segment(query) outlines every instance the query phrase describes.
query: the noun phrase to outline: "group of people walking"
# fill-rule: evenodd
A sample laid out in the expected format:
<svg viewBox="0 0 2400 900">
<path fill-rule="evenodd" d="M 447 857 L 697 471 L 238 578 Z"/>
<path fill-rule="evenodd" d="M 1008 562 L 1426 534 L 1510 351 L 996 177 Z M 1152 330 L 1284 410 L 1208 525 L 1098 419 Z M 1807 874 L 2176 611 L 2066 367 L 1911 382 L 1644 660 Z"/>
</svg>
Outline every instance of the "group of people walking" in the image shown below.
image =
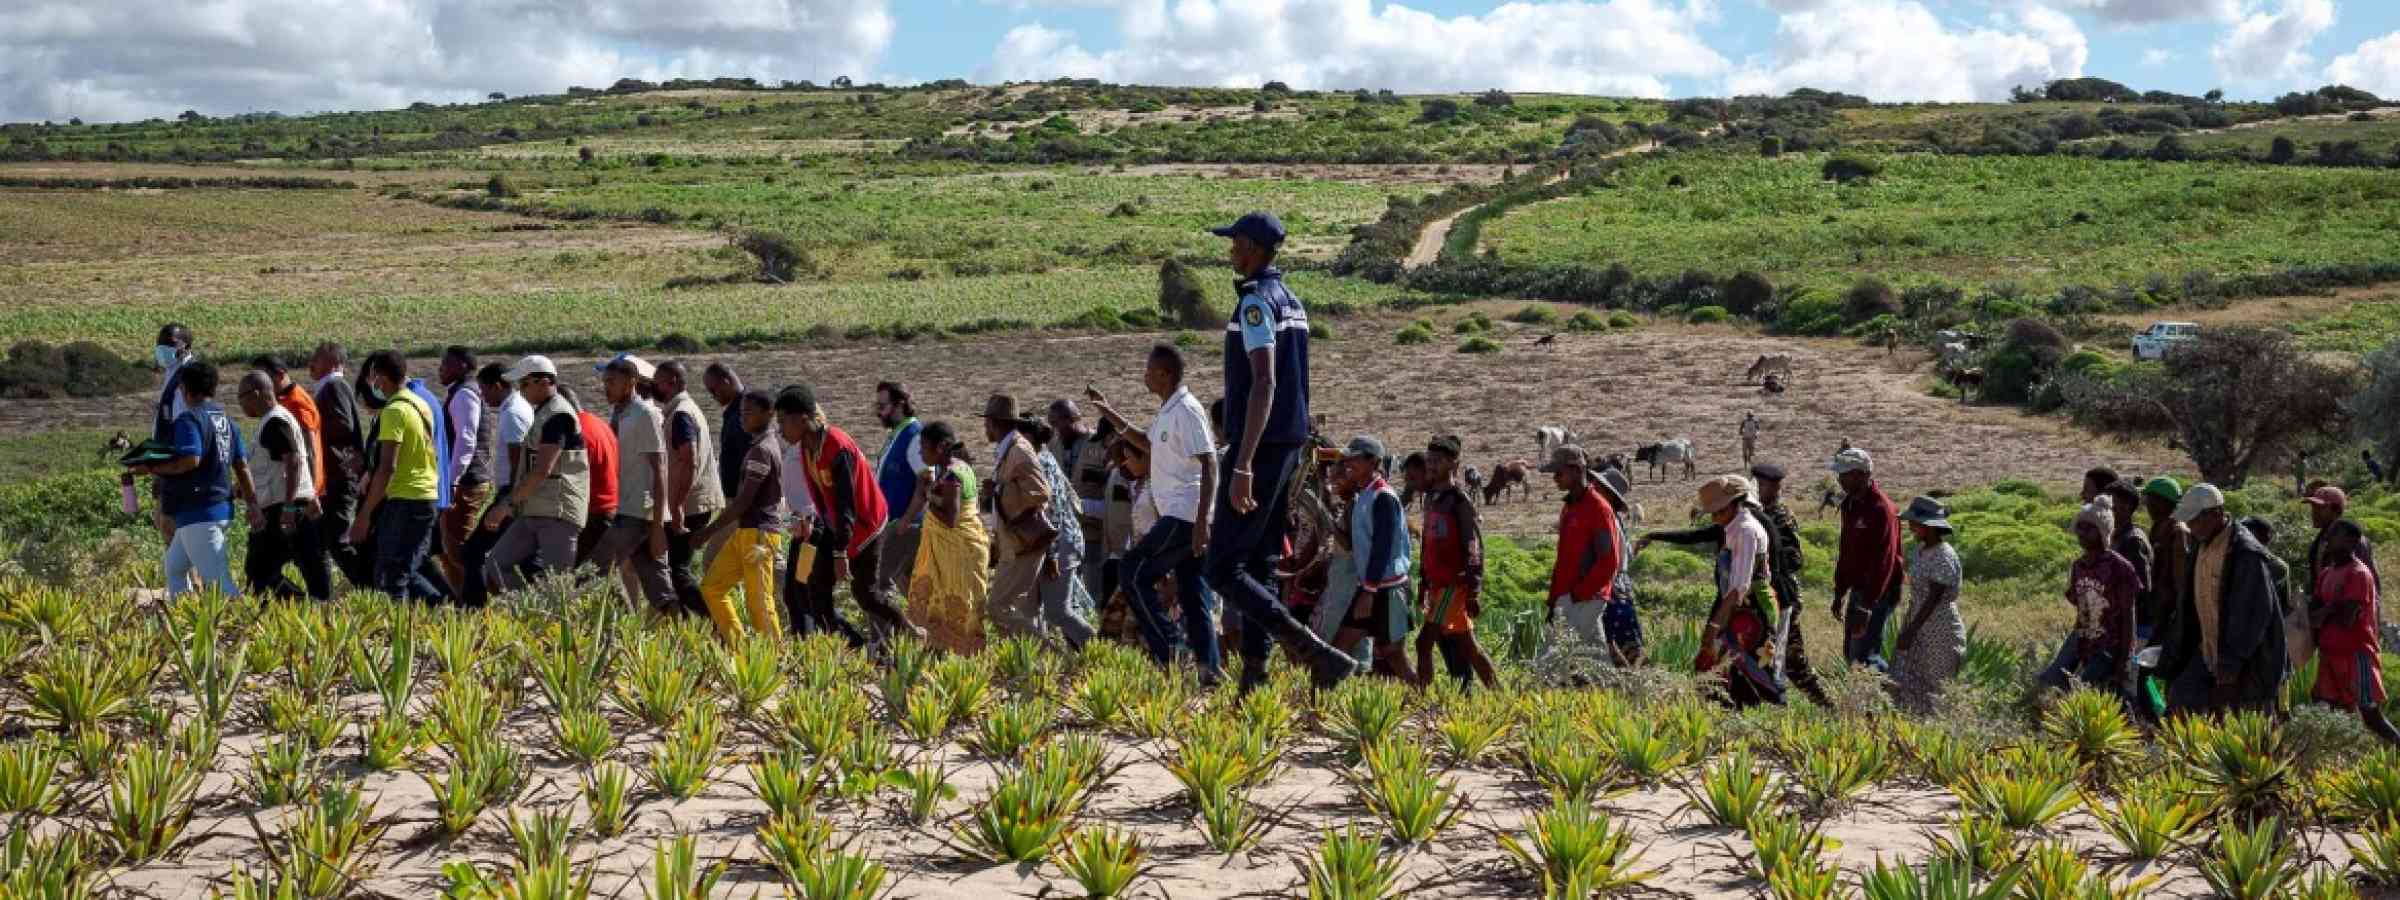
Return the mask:
<svg viewBox="0 0 2400 900">
<path fill-rule="evenodd" d="M 959 427 L 921 419 L 905 384 L 878 383 L 873 404 L 885 437 L 875 454 L 830 420 L 810 385 L 754 390 L 723 362 L 704 367 L 700 385 L 720 408 L 713 423 L 689 390 L 685 365 L 621 354 L 597 366 L 605 414 L 584 410 L 552 359 L 532 354 L 502 365 L 450 347 L 429 382 L 397 351 L 370 353 L 352 376 L 341 344 L 318 346 L 300 378 L 277 357 L 257 357 L 235 391 L 238 408 L 258 425 L 247 440 L 216 400 L 222 372 L 194 354 L 190 330 L 170 323 L 157 336 L 162 385 L 151 442 L 128 457 L 128 478 L 153 476 L 170 597 L 199 584 L 237 595 L 225 539 L 237 505 L 249 521 L 246 584 L 258 594 L 328 599 L 339 577 L 402 599 L 477 605 L 547 574 L 616 580 L 654 611 L 708 616 L 720 635 L 833 633 L 862 646 L 905 632 L 957 653 L 979 652 L 987 634 L 1038 635 L 1075 648 L 1102 634 L 1137 642 L 1162 666 L 1185 657 L 1208 684 L 1225 679 L 1221 630 L 1236 634 L 1244 689 L 1262 682 L 1271 646 L 1281 642 L 1325 686 L 1366 668 L 1425 685 L 1437 650 L 1449 677 L 1492 684 L 1494 667 L 1476 640 L 1484 550 L 1475 499 L 1460 486 L 1461 439 L 1439 435 L 1394 468 L 1386 445 L 1369 435 L 1312 455 L 1308 315 L 1273 264 L 1285 232 L 1272 214 L 1251 214 L 1224 228 L 1239 299 L 1224 334 L 1224 388 L 1212 413 L 1185 384 L 1184 354 L 1161 343 L 1143 361 L 1143 385 L 1158 403 L 1142 426 L 1095 389 L 1030 416 L 1011 395 L 991 396 L 980 417 L 992 464 L 982 479 Z M 2169 711 L 2271 705 L 2301 643 L 2319 652 L 2318 698 L 2359 710 L 2378 734 L 2400 741 L 2380 712 L 2376 573 L 2340 488 L 2318 487 L 2307 497 L 2321 528 L 2297 593 L 2257 521 L 2231 522 L 2218 488 L 2158 478 L 2139 485 L 2097 469 L 2086 480 L 2067 597 L 2077 616 L 2043 681 L 2101 686 L 2139 702 L 2150 685 Z M 1629 563 L 1653 542 L 1714 547 L 1716 594 L 1696 664 L 1738 705 L 1783 701 L 1788 688 L 1829 703 L 1798 626 L 1804 549 L 1779 465 L 1761 462 L 1698 486 L 1701 527 L 1633 535 L 1631 483 L 1620 465 L 1558 446 L 1540 466 L 1564 496 L 1546 614 L 1563 635 L 1621 666 L 1645 661 Z M 1846 445 L 1828 463 L 1844 494 L 1830 611 L 1842 625 L 1844 662 L 1886 671 L 1900 706 L 1931 710 L 1966 658 L 1961 565 L 1945 505 L 1927 496 L 1898 509 L 1875 480 L 1871 454 Z M 1333 501 L 1328 541 L 1289 546 L 1296 499 L 1319 480 Z M 847 620 L 835 601 L 845 582 L 865 621 Z M 1744 463 L 1756 457 L 1759 422 L 1744 418 Z"/>
</svg>

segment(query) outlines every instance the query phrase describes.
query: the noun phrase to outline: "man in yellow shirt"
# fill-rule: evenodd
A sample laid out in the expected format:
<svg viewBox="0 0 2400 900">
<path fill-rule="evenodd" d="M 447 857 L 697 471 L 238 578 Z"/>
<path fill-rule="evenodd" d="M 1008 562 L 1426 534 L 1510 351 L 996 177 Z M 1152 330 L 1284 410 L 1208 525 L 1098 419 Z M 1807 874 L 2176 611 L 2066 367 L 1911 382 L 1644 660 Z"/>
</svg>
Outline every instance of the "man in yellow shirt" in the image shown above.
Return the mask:
<svg viewBox="0 0 2400 900">
<path fill-rule="evenodd" d="M 352 546 L 364 544 L 372 524 L 375 587 L 395 598 L 438 601 L 448 599 L 445 581 L 433 558 L 440 474 L 437 449 L 433 445 L 433 409 L 405 387 L 408 377 L 406 360 L 393 350 L 370 354 L 361 370 L 359 400 L 375 414 L 369 478 L 360 511 L 347 537 Z"/>
</svg>

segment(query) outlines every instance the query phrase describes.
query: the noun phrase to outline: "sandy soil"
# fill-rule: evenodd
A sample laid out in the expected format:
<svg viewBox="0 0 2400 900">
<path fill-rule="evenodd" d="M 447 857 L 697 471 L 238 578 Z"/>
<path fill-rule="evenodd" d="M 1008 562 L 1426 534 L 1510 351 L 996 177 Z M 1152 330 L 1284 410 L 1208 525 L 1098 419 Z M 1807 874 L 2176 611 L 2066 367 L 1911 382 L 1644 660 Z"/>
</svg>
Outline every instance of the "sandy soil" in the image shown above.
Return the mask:
<svg viewBox="0 0 2400 900">
<path fill-rule="evenodd" d="M 1499 322 L 1503 353 L 1459 354 L 1448 327 L 1464 310 L 1432 312 L 1442 337 L 1430 346 L 1396 347 L 1389 337 L 1405 320 L 1385 316 L 1328 320 L 1341 339 L 1316 343 L 1312 368 L 1315 407 L 1337 440 L 1359 432 L 1375 433 L 1397 450 L 1421 447 L 1435 433 L 1463 434 L 1471 466 L 1536 456 L 1535 429 L 1554 424 L 1578 432 L 1593 451 L 1631 454 L 1639 444 L 1685 436 L 1697 446 L 1700 476 L 1742 469 L 1737 429 L 1745 411 L 1755 410 L 1764 423 L 1758 458 L 1790 468 L 1789 492 L 1813 498 L 1826 459 L 1846 440 L 1875 453 L 1880 477 L 1894 494 L 1967 488 L 2003 478 L 2030 479 L 2065 491 L 2091 466 L 2106 463 L 2128 472 L 2155 472 L 2177 461 L 2160 446 L 2121 446 L 2010 408 L 1963 406 L 1922 393 L 1923 358 L 1895 357 L 1845 341 L 1765 337 L 1732 329 L 1658 325 L 1600 335 L 1559 333 L 1549 346 L 1535 343 L 1552 331 Z M 961 424 L 975 447 L 982 447 L 973 419 L 991 392 L 1013 392 L 1028 409 L 1096 386 L 1139 423 L 1155 408 L 1138 385 L 1140 366 L 1157 335 L 1026 335 L 909 344 L 832 342 L 825 346 L 700 355 L 728 360 L 752 385 L 772 388 L 800 380 L 813 384 L 835 423 L 868 441 L 881 430 L 872 419 L 873 386 L 893 378 L 911 385 L 922 416 Z M 137 394 L 108 401 L 0 401 L 0 432 L 39 427 L 114 428 L 145 420 L 145 400 Z M 1491 528 L 1519 536 L 1547 533 L 1557 514 L 1552 501 L 1513 499 L 1487 510 Z M 1740 381 L 1743 368 L 1764 352 L 1793 354 L 1797 370 L 1791 390 L 1776 398 Z M 1655 484 L 1637 465 L 1637 498 L 1653 516 L 1683 510 L 1696 483 L 1667 472 Z M 1187 350 L 1195 392 L 1211 400 L 1222 385 L 1220 344 L 1204 332 L 1202 346 Z M 585 359 L 558 357 L 587 403 L 602 396 Z M 1488 304 L 1495 320 L 1518 305 Z"/>
</svg>

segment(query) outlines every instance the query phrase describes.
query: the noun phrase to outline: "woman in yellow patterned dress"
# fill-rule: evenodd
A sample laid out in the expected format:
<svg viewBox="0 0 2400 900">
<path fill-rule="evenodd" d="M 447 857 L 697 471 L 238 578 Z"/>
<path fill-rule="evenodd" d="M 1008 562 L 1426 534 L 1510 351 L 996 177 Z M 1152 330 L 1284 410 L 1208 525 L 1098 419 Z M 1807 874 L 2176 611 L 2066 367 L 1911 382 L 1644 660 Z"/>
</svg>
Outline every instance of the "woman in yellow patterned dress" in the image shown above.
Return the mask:
<svg viewBox="0 0 2400 900">
<path fill-rule="evenodd" d="M 926 631 L 928 643 L 954 653 L 979 654 L 985 643 L 986 600 L 989 583 L 989 536 L 976 509 L 977 480 L 952 427 L 944 421 L 926 424 L 917 446 L 927 466 L 910 512 L 901 522 L 922 529 L 913 576 L 907 592 L 907 618 Z"/>
</svg>

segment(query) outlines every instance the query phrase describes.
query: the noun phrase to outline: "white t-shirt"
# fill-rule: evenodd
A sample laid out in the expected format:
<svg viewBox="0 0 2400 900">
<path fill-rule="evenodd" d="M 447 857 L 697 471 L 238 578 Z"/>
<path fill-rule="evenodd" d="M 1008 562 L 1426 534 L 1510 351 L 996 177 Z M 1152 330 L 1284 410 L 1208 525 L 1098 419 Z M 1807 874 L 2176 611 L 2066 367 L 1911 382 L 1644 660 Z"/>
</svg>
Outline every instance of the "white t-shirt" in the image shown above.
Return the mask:
<svg viewBox="0 0 2400 900">
<path fill-rule="evenodd" d="M 1154 528 L 1160 517 L 1157 506 L 1152 502 L 1148 488 L 1149 480 L 1133 482 L 1131 490 L 1132 503 L 1131 508 L 1131 529 L 1137 540 L 1146 535 Z"/>
<path fill-rule="evenodd" d="M 500 416 L 496 434 L 501 445 L 494 458 L 495 483 L 502 486 L 513 485 L 511 448 L 523 444 L 533 424 L 533 408 L 520 392 L 512 390 L 497 412 Z"/>
<path fill-rule="evenodd" d="M 1205 410 L 1185 387 L 1179 387 L 1163 404 L 1146 434 L 1151 445 L 1148 495 L 1160 516 L 1190 522 L 1196 522 L 1204 465 L 1213 464 L 1196 458 L 1216 455 L 1216 446 Z"/>
<path fill-rule="evenodd" d="M 817 517 L 808 486 L 808 470 L 802 460 L 800 445 L 796 442 L 785 442 L 783 450 L 780 483 L 786 505 L 788 521 L 794 522 Z"/>
<path fill-rule="evenodd" d="M 657 521 L 664 508 L 664 485 L 653 484 L 651 462 L 642 458 L 644 454 L 665 454 L 663 416 L 656 403 L 635 396 L 613 413 L 613 425 L 617 442 L 617 467 L 619 491 L 618 514 L 647 522 Z"/>
</svg>

